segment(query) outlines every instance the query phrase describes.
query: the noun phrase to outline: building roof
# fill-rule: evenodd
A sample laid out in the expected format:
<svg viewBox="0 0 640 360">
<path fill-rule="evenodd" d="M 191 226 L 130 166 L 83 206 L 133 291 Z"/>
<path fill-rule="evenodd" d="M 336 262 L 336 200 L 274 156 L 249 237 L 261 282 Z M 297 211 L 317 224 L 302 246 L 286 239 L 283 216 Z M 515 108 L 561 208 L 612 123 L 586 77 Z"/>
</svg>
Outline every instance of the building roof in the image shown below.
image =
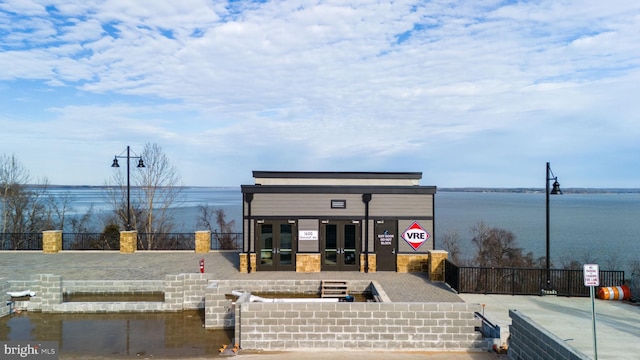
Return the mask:
<svg viewBox="0 0 640 360">
<path fill-rule="evenodd" d="M 330 172 L 308 171 L 253 171 L 253 178 L 297 178 L 332 179 L 411 179 L 418 180 L 422 178 L 422 172 Z"/>
<path fill-rule="evenodd" d="M 253 171 L 253 176 L 255 180 L 255 185 L 274 186 L 272 185 L 319 186 L 418 186 L 422 176 L 422 172 L 317 172 L 287 171 Z"/>
</svg>

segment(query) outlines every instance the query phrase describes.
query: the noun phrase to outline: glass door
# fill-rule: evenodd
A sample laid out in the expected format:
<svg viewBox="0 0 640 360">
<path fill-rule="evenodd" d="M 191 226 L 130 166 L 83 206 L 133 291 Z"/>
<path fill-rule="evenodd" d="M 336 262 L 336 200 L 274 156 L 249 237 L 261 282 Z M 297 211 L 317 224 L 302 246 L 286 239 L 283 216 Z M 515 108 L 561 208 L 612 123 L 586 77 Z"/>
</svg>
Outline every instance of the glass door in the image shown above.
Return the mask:
<svg viewBox="0 0 640 360">
<path fill-rule="evenodd" d="M 256 245 L 258 258 L 257 261 L 257 267 L 259 271 L 278 271 L 295 270 L 295 266 L 296 238 L 295 239 L 296 228 L 295 223 L 290 223 L 287 221 L 271 221 L 257 224 L 257 241 Z"/>
<path fill-rule="evenodd" d="M 280 224 L 279 229 L 279 246 L 277 251 L 278 257 L 278 270 L 294 270 L 294 264 L 293 260 L 294 256 L 294 237 L 293 230 L 294 226 L 288 223 L 286 224 Z"/>
<path fill-rule="evenodd" d="M 359 222 L 345 221 L 331 221 L 333 222 L 323 224 L 323 230 L 322 269 L 326 271 L 359 271 L 360 238 L 360 226 Z"/>
</svg>

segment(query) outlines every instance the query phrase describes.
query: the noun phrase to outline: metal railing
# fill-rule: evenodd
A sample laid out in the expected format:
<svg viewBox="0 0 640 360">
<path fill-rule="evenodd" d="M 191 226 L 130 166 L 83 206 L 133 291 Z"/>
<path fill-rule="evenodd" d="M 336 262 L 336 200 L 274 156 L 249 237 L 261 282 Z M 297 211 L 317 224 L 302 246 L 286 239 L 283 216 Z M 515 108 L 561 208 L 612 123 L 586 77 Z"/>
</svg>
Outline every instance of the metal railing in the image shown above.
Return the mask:
<svg viewBox="0 0 640 360">
<path fill-rule="evenodd" d="M 242 249 L 243 233 L 223 233 L 211 232 L 211 250 L 237 250 Z"/>
<path fill-rule="evenodd" d="M 0 250 L 42 250 L 42 233 L 40 232 L 38 233 L 0 233 Z"/>
<path fill-rule="evenodd" d="M 589 289 L 584 285 L 583 270 L 543 269 L 511 268 L 461 267 L 456 265 L 448 260 L 445 261 L 445 280 L 450 287 L 460 293 L 502 294 L 519 295 L 540 295 L 543 289 L 555 291 L 556 295 L 567 296 L 589 296 Z M 608 271 L 600 270 L 600 286 L 619 286 L 625 283 L 624 271 Z M 546 289 L 547 271 L 551 282 L 550 289 Z"/>
<path fill-rule="evenodd" d="M 195 250 L 195 233 L 137 233 L 137 250 Z M 62 233 L 62 250 L 120 250 L 120 233 L 107 234 L 101 233 Z M 37 233 L 0 233 L 0 250 L 43 250 L 42 232 Z M 211 232 L 210 250 L 241 250 L 243 233 L 225 233 Z"/>
<path fill-rule="evenodd" d="M 119 250 L 120 244 L 119 233 L 108 234 L 98 233 L 62 233 L 62 250 Z"/>
</svg>

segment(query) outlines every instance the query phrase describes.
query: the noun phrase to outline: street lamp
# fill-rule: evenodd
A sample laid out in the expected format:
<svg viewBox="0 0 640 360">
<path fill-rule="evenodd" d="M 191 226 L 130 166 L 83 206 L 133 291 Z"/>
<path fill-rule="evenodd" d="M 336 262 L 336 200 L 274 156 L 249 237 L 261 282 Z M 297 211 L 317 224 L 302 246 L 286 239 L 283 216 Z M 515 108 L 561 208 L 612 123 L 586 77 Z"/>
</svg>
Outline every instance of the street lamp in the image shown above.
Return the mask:
<svg viewBox="0 0 640 360">
<path fill-rule="evenodd" d="M 120 156 L 116 155 L 111 166 L 112 167 L 120 167 L 118 163 L 118 158 L 127 158 L 127 217 L 126 230 L 129 231 L 131 230 L 130 203 L 130 158 L 139 159 L 137 166 L 139 168 L 144 168 L 145 166 L 143 160 L 141 156 L 130 156 L 130 147 L 127 145 L 126 156 Z"/>
<path fill-rule="evenodd" d="M 548 161 L 546 164 L 546 286 L 546 290 L 551 291 L 550 270 L 550 210 L 549 212 L 550 204 L 550 195 L 561 195 L 562 193 L 561 189 L 556 177 L 553 173 L 550 167 L 550 163 Z M 550 190 L 549 181 L 554 180 L 551 191 Z"/>
</svg>

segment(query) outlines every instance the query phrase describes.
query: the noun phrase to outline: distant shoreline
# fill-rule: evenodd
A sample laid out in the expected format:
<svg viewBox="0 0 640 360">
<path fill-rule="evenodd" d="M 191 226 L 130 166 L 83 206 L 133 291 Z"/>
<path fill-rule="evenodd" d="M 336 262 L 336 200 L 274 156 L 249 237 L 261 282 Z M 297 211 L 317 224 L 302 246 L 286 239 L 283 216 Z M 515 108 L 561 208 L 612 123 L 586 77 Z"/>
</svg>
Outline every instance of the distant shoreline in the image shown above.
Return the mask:
<svg viewBox="0 0 640 360">
<path fill-rule="evenodd" d="M 516 188 L 495 188 L 473 187 L 437 187 L 437 192 L 446 192 L 489 193 L 545 193 L 545 188 L 530 188 L 526 187 Z M 640 188 L 562 188 L 563 194 L 631 194 L 640 193 Z M 98 190 L 118 187 L 117 186 L 97 185 L 39 185 L 35 184 L 26 186 L 30 188 L 81 189 L 93 189 Z M 235 189 L 240 190 L 240 186 L 181 186 L 182 188 L 189 189 Z"/>
<path fill-rule="evenodd" d="M 473 187 L 451 188 L 443 188 L 445 187 L 436 189 L 440 192 L 482 192 L 505 193 L 545 193 L 545 188 L 485 188 Z M 640 193 L 640 189 L 636 188 L 562 188 L 562 192 L 565 194 L 613 194 L 636 193 Z"/>
</svg>

